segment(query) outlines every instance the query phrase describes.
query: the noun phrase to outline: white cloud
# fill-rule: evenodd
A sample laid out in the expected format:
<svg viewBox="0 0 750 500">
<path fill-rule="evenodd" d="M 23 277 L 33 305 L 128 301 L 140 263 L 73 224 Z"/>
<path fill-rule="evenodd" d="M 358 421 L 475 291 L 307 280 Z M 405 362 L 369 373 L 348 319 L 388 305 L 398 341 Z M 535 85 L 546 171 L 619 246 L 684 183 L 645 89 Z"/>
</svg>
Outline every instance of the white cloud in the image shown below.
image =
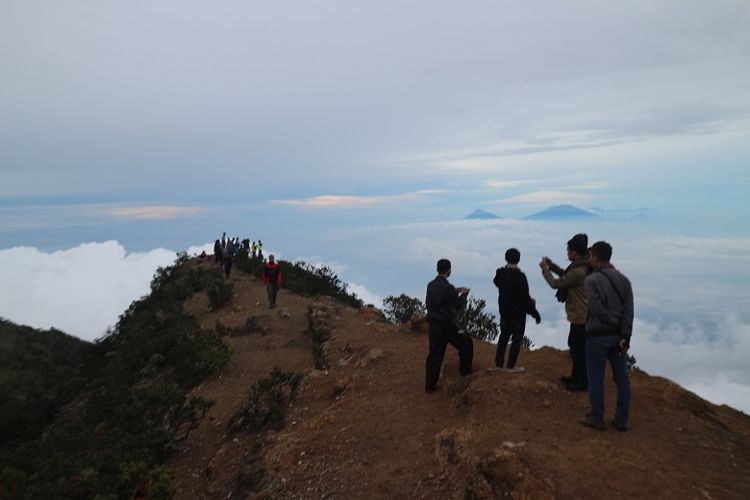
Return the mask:
<svg viewBox="0 0 750 500">
<path fill-rule="evenodd" d="M 378 308 L 382 308 L 383 297 L 376 294 L 367 289 L 365 286 L 350 282 L 347 285 L 347 291 L 355 294 L 362 300 L 364 304 L 371 304 Z"/>
<path fill-rule="evenodd" d="M 517 180 L 488 180 L 484 183 L 487 188 L 493 189 L 503 189 L 521 186 L 521 185 L 529 183 L 531 181 Z"/>
<path fill-rule="evenodd" d="M 150 289 L 150 282 L 156 269 L 171 264 L 176 256 L 175 252 L 163 248 L 141 253 L 129 253 L 116 241 L 102 243 L 88 243 L 66 250 L 47 253 L 28 247 L 17 247 L 0 251 L 0 273 L 3 285 L 0 289 L 0 315 L 14 322 L 40 328 L 54 327 L 81 338 L 92 340 L 104 334 L 106 328 L 115 324 L 119 316 L 133 301 L 148 293 Z"/>
</svg>

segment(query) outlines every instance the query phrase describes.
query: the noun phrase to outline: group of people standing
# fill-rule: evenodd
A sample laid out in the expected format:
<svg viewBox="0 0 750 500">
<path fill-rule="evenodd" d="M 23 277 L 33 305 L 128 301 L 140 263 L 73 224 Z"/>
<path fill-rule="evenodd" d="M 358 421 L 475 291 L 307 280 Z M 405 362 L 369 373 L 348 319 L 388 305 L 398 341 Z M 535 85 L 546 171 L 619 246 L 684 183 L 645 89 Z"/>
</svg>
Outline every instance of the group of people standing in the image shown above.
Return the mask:
<svg viewBox="0 0 750 500">
<path fill-rule="evenodd" d="M 263 244 L 260 238 L 257 242 L 244 239 L 240 241 L 239 237 L 233 238 L 227 238 L 225 231 L 220 239 L 215 240 L 214 247 L 214 262 L 222 266 L 225 278 L 229 279 L 234 259 L 239 252 L 243 252 L 246 255 L 263 260 Z M 273 255 L 269 255 L 264 267 L 264 271 L 262 275 L 262 281 L 267 288 L 268 304 L 270 308 L 276 307 L 276 301 L 279 289 L 282 283 L 282 273 L 280 268 Z"/>
<path fill-rule="evenodd" d="M 579 423 L 598 430 L 604 430 L 604 374 L 607 361 L 611 364 L 617 390 L 617 406 L 612 424 L 619 431 L 627 430 L 631 393 L 626 354 L 630 344 L 634 313 L 633 293 L 630 281 L 611 264 L 612 246 L 601 240 L 589 248 L 587 235 L 579 232 L 568 241 L 566 248 L 569 265 L 564 269 L 544 256 L 539 263 L 544 279 L 556 292 L 556 298 L 565 304 L 566 315 L 570 325 L 568 340 L 572 362 L 571 374 L 560 378 L 568 391 L 589 393 L 590 411 Z M 426 302 L 429 325 L 429 352 L 426 362 L 425 390 L 429 393 L 435 392 L 447 344 L 453 345 L 459 352 L 459 370 L 462 376 L 472 373 L 473 345 L 470 336 L 460 334 L 455 321 L 455 313 L 466 303 L 469 288 L 456 288 L 447 281 L 451 271 L 451 262 L 441 258 L 437 263 L 437 277 L 428 284 Z M 506 265 L 497 270 L 493 281 L 497 288 L 500 317 L 500 332 L 495 359 L 496 368 L 516 373 L 523 372 L 524 368 L 516 365 L 525 330 L 526 316 L 531 315 L 539 325 L 541 317 L 529 292 L 528 280 L 519 267 L 521 254 L 516 248 L 509 248 L 505 254 Z M 506 367 L 505 354 L 509 340 L 511 344 Z"/>
<path fill-rule="evenodd" d="M 263 258 L 262 250 L 263 244 L 260 238 L 257 243 L 248 239 L 240 240 L 240 237 L 230 238 L 226 237 L 225 231 L 220 239 L 215 240 L 214 247 L 214 262 L 222 266 L 225 276 L 228 280 L 233 265 L 234 259 L 239 252 L 243 252 L 247 255 L 251 255 L 253 259 L 257 257 Z"/>
</svg>

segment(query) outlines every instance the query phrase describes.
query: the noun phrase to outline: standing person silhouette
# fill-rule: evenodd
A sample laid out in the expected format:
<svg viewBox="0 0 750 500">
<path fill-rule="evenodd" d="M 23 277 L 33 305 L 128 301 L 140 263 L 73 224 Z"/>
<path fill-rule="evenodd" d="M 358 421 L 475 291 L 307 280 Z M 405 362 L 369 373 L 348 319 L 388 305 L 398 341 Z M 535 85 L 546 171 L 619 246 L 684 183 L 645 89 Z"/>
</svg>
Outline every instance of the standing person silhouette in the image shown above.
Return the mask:
<svg viewBox="0 0 750 500">
<path fill-rule="evenodd" d="M 449 343 L 458 350 L 459 358 L 459 370 L 462 376 L 472 373 L 473 349 L 473 342 L 469 336 L 459 334 L 455 321 L 455 311 L 465 305 L 470 288 L 461 288 L 457 289 L 447 281 L 451 273 L 451 262 L 447 259 L 440 259 L 437 263 L 437 276 L 427 285 L 426 304 L 429 327 L 429 353 L 426 360 L 426 368 L 425 391 L 431 394 L 438 389 L 438 381 L 447 345 Z"/>
<path fill-rule="evenodd" d="M 612 424 L 618 431 L 626 431 L 629 417 L 629 409 L 631 398 L 631 389 L 627 365 L 627 352 L 632 334 L 634 311 L 633 291 L 630 281 L 611 264 L 612 247 L 603 240 L 594 244 L 590 249 L 589 263 L 594 270 L 586 279 L 585 284 L 588 300 L 588 319 L 586 325 L 587 342 L 586 347 L 586 359 L 588 368 L 590 411 L 579 423 L 597 430 L 604 430 L 604 379 L 606 364 L 609 360 L 617 390 L 616 410 Z"/>
<path fill-rule="evenodd" d="M 580 233 L 573 236 L 567 243 L 567 256 L 571 264 L 564 270 L 553 262 L 547 257 L 543 257 L 539 264 L 543 275 L 548 284 L 557 291 L 555 295 L 560 302 L 564 302 L 567 319 L 570 323 L 568 343 L 572 360 L 572 374 L 568 377 L 561 377 L 562 381 L 568 390 L 584 392 L 588 390 L 588 383 L 585 351 L 586 347 L 586 332 L 585 327 L 587 315 L 587 301 L 585 287 L 585 280 L 589 270 L 586 256 L 587 252 L 588 238 L 586 234 Z M 554 272 L 558 277 L 553 276 Z"/>
<path fill-rule="evenodd" d="M 524 368 L 516 364 L 525 331 L 527 313 L 535 319 L 538 325 L 542 320 L 536 308 L 534 299 L 530 297 L 527 276 L 519 269 L 520 253 L 516 248 L 510 248 L 505 252 L 506 266 L 497 269 L 493 282 L 498 289 L 498 299 L 500 318 L 500 334 L 496 350 L 495 363 L 496 368 L 503 368 L 505 353 L 509 339 L 512 339 L 510 352 L 508 358 L 507 368 L 513 372 L 523 372 Z"/>
</svg>

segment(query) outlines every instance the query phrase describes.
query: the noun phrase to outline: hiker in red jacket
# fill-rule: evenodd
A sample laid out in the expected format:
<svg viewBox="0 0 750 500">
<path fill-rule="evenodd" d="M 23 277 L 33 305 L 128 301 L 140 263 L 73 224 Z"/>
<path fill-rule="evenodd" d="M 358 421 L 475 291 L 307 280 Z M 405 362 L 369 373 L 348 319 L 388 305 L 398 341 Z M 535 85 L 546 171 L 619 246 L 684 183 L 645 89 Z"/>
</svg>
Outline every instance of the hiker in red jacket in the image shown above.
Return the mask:
<svg viewBox="0 0 750 500">
<path fill-rule="evenodd" d="M 270 308 L 274 308 L 276 305 L 276 299 L 279 288 L 282 283 L 282 273 L 278 265 L 275 261 L 274 255 L 269 255 L 268 262 L 265 267 L 262 277 L 262 281 L 266 285 L 268 297 L 268 303 Z"/>
</svg>

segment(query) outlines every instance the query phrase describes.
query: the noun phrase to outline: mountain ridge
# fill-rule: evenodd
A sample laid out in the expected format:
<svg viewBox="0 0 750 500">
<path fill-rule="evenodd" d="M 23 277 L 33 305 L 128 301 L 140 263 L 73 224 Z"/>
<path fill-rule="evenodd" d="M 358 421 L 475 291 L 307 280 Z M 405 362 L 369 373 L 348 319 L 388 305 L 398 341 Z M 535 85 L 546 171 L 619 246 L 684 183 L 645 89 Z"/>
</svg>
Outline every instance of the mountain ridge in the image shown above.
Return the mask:
<svg viewBox="0 0 750 500">
<path fill-rule="evenodd" d="M 428 344 L 423 321 L 401 326 L 387 322 L 379 310 L 318 295 L 302 296 L 282 287 L 276 309 L 269 309 L 256 267 L 251 274 L 237 269 L 225 283 L 233 288 L 228 305 L 213 306 L 208 290 L 179 289 L 180 310 L 198 326 L 191 336 L 217 332 L 231 357 L 222 370 L 208 375 L 190 390 L 186 400 L 207 402 L 202 411 L 181 424 L 166 457 L 166 468 L 139 492 L 171 491 L 176 498 L 554 498 L 747 498 L 750 491 L 750 417 L 726 406 L 715 406 L 670 381 L 636 369 L 632 371 L 633 400 L 630 432 L 620 433 L 611 428 L 602 434 L 577 424 L 588 408 L 587 394 L 566 392 L 557 379 L 569 369 L 568 353 L 547 347 L 532 351 L 523 348 L 518 363 L 526 367 L 524 374 L 494 371 L 494 345 L 475 340 L 474 374 L 460 378 L 455 350 L 447 350 L 438 393 L 424 394 L 424 362 Z M 144 390 L 159 382 L 158 370 L 171 370 L 167 358 L 147 356 L 135 382 Z M 191 259 L 155 282 L 178 273 L 191 280 L 210 275 L 218 268 L 206 259 Z M 82 400 L 68 405 L 58 417 L 60 426 L 81 410 Z M 159 322 L 160 312 L 141 319 L 137 307 L 129 308 L 129 322 Z M 81 497 L 87 496 L 85 473 L 70 477 Z M 101 362 L 109 363 L 137 353 L 119 353 L 106 348 Z M 614 409 L 614 385 L 606 376 L 607 414 Z M 157 328 L 143 339 L 159 342 Z M 117 344 L 119 332 L 113 332 L 108 344 Z M 96 436 L 103 432 L 100 424 L 90 431 Z M 171 478 L 171 490 L 158 482 Z"/>
</svg>

